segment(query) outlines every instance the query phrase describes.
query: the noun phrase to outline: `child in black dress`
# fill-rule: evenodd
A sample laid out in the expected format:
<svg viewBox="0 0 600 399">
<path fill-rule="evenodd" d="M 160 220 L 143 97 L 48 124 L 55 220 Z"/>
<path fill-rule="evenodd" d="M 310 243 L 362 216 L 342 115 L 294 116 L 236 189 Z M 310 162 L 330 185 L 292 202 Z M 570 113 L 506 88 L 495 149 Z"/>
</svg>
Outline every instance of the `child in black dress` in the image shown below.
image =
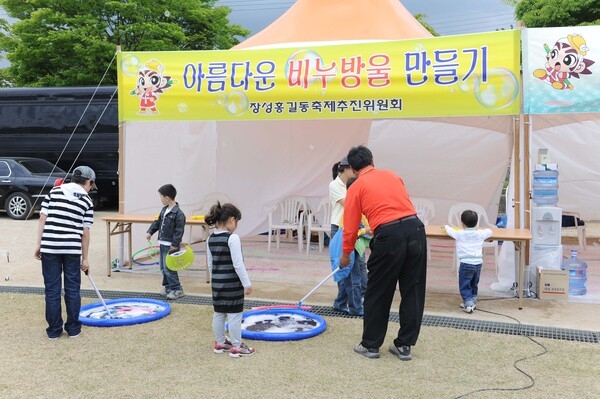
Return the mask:
<svg viewBox="0 0 600 399">
<path fill-rule="evenodd" d="M 233 205 L 229 203 L 221 205 L 218 201 L 210 210 L 204 219 L 208 225 L 217 227 L 208 239 L 207 250 L 207 262 L 211 277 L 212 296 L 214 309 L 213 324 L 213 329 L 215 337 L 214 353 L 220 353 L 229 352 L 230 357 L 238 357 L 254 355 L 255 350 L 242 342 L 241 325 L 244 300 L 244 295 L 252 294 L 252 287 L 243 260 L 240 237 L 234 232 L 241 217 L 241 212 Z M 225 324 L 228 320 L 229 326 L 229 339 L 225 334 Z"/>
</svg>

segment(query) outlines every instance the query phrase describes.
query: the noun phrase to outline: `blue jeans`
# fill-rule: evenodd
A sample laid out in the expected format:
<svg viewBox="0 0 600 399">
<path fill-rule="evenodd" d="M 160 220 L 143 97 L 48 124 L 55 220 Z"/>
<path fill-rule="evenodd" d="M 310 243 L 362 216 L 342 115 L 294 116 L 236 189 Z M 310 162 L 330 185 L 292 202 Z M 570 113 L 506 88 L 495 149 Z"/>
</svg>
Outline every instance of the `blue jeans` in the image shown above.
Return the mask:
<svg viewBox="0 0 600 399">
<path fill-rule="evenodd" d="M 81 259 L 80 255 L 51 254 L 41 253 L 42 268 L 42 272 L 45 288 L 45 315 L 48 326 L 46 330 L 48 337 L 53 338 L 60 336 L 63 332 L 63 323 L 61 303 L 61 297 L 62 283 L 61 278 L 64 274 L 64 296 L 67 318 L 64 329 L 70 336 L 76 335 L 80 333 L 82 324 L 79 320 L 79 316 L 81 305 L 81 297 L 80 293 L 81 277 L 80 271 Z"/>
<path fill-rule="evenodd" d="M 348 297 L 347 292 L 345 286 L 345 279 L 337 281 L 338 293 L 333 303 L 333 307 L 339 309 L 346 307 L 348 301 Z M 334 224 L 331 224 L 331 239 L 338 231 L 340 227 Z"/>
<path fill-rule="evenodd" d="M 480 279 L 482 264 L 477 265 L 467 264 L 461 262 L 459 266 L 459 290 L 465 305 L 471 305 L 476 302 L 478 293 L 478 284 Z"/>
<path fill-rule="evenodd" d="M 364 252 L 359 258 L 359 263 L 361 275 L 360 279 L 361 287 L 361 295 L 364 299 L 365 292 L 366 293 L 368 278 L 368 274 L 366 260 Z"/>
<path fill-rule="evenodd" d="M 367 281 L 365 256 L 360 256 L 355 250 L 354 255 L 354 262 L 349 276 L 339 281 L 338 282 L 338 293 L 333 303 L 333 307 L 339 309 L 345 308 L 347 306 L 350 314 L 356 315 L 362 311 L 362 300 L 366 286 L 366 279 Z M 331 238 L 335 235 L 340 228 L 336 225 L 331 224 Z"/>
<path fill-rule="evenodd" d="M 364 262 L 364 257 L 360 256 L 357 251 L 354 251 L 354 262 L 349 276 L 344 279 L 344 285 L 348 299 L 348 307 L 350 315 L 356 315 L 362 312 L 363 286 L 363 273 L 361 267 L 361 257 Z M 365 266 L 365 272 L 366 270 L 366 264 Z"/>
<path fill-rule="evenodd" d="M 160 245 L 160 269 L 163 276 L 162 282 L 162 286 L 166 289 L 167 293 L 171 291 L 182 290 L 182 288 L 179 280 L 178 273 L 169 269 L 166 265 L 166 257 L 171 247 L 167 245 Z"/>
</svg>

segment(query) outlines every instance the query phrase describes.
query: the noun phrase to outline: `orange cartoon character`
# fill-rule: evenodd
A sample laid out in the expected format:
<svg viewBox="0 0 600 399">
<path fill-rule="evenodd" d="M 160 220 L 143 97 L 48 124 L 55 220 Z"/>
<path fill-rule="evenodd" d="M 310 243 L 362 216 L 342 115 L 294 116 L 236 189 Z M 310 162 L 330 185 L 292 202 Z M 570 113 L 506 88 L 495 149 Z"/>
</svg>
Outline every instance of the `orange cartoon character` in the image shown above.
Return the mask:
<svg viewBox="0 0 600 399">
<path fill-rule="evenodd" d="M 570 77 L 579 78 L 581 74 L 591 74 L 590 66 L 596 62 L 585 58 L 589 50 L 585 40 L 580 34 L 574 34 L 558 40 L 554 45 L 552 49 L 544 42 L 544 46 L 547 61 L 545 65 L 545 69 L 538 69 L 534 70 L 533 75 L 558 90 L 562 90 L 566 89 L 573 90 L 574 87 L 569 80 Z"/>
<path fill-rule="evenodd" d="M 140 108 L 138 112 L 139 115 L 148 115 L 149 111 L 151 116 L 159 113 L 156 105 L 160 93 L 172 86 L 173 82 L 170 76 L 164 74 L 165 68 L 159 60 L 153 58 L 139 68 L 136 88 L 129 93 L 132 95 L 137 95 L 140 100 Z"/>
</svg>

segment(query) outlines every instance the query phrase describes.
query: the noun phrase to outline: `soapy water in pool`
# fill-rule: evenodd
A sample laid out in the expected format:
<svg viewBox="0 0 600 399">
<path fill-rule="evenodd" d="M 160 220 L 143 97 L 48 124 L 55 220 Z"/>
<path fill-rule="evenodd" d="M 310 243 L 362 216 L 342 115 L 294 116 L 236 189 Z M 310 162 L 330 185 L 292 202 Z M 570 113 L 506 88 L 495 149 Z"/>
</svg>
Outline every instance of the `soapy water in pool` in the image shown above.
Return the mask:
<svg viewBox="0 0 600 399">
<path fill-rule="evenodd" d="M 253 315 L 246 317 L 242 320 L 242 329 L 252 331 L 256 331 L 272 333 L 282 333 L 299 332 L 311 330 L 319 326 L 320 322 L 309 317 L 297 314 L 289 313 L 274 313 L 272 314 L 267 314 Z"/>
<path fill-rule="evenodd" d="M 163 311 L 164 307 L 150 303 L 136 302 L 124 302 L 117 304 L 108 306 L 108 310 L 110 311 L 110 316 L 102 305 L 88 310 L 86 313 L 79 316 L 97 319 L 118 319 L 133 318 L 157 313 Z"/>
</svg>

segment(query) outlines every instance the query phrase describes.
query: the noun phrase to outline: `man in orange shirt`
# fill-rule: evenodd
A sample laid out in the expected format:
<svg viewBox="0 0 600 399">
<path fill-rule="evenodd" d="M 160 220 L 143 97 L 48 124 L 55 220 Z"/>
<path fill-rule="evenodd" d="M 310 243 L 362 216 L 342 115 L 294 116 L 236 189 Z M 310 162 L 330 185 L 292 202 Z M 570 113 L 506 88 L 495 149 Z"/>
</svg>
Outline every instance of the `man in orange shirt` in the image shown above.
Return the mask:
<svg viewBox="0 0 600 399">
<path fill-rule="evenodd" d="M 420 330 L 424 311 L 427 260 L 425 227 L 416 216 L 416 212 L 401 178 L 391 171 L 375 169 L 373 165 L 373 155 L 365 145 L 351 148 L 347 156 L 348 162 L 357 175 L 357 181 L 348 189 L 345 201 L 343 245 L 343 253 L 340 259 L 340 268 L 347 266 L 354 248 L 362 213 L 366 216 L 374 233 L 370 245 L 371 253 L 367 262 L 368 274 L 367 290 L 364 299 L 364 312 L 362 340 L 353 350 L 358 353 L 369 358 L 380 358 L 379 349 L 384 341 L 388 325 L 390 308 L 397 286 L 400 288 L 401 298 L 399 309 L 400 326 L 397 337 L 388 349 L 402 360 L 412 360 L 411 347 L 416 344 Z"/>
</svg>

